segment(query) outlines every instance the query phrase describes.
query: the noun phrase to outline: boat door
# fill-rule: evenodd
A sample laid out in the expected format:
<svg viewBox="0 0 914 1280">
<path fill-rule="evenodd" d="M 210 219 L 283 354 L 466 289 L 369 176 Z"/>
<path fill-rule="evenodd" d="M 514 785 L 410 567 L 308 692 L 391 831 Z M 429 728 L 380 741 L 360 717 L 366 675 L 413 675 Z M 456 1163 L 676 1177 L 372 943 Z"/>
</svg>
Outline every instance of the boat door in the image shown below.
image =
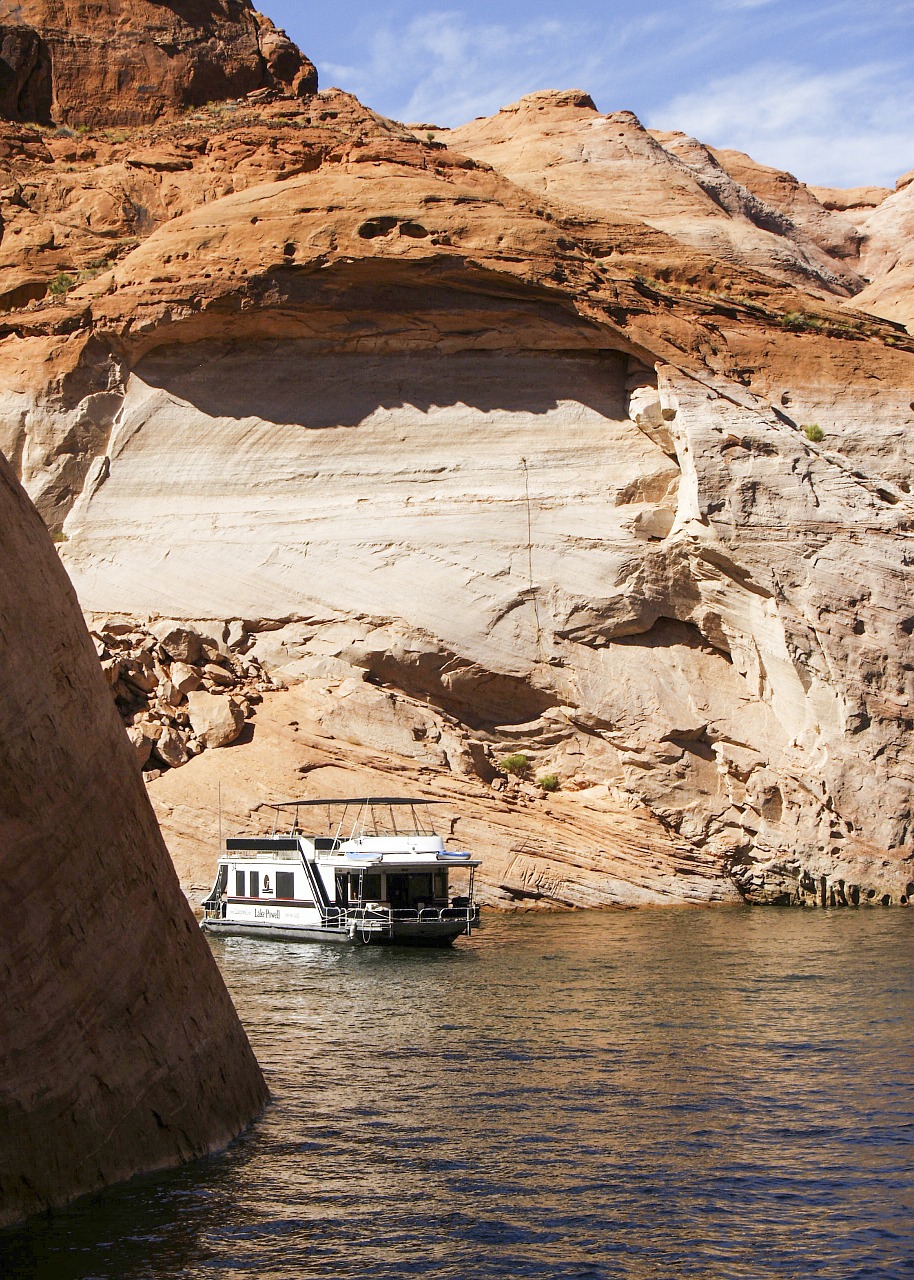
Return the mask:
<svg viewBox="0 0 914 1280">
<path fill-rule="evenodd" d="M 409 904 L 409 876 L 404 873 L 388 873 L 386 877 L 386 887 L 387 899 L 392 909 L 396 910 L 408 908 Z"/>
</svg>

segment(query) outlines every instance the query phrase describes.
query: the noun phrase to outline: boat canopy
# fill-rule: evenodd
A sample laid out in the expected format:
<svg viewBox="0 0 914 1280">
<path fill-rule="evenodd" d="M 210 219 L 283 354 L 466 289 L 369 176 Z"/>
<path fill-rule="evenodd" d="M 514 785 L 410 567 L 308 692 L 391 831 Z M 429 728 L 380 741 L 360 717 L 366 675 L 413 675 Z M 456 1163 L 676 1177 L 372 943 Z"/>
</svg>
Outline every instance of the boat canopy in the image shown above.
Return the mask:
<svg viewBox="0 0 914 1280">
<path fill-rule="evenodd" d="M 434 837 L 436 832 L 427 819 L 420 819 L 418 811 L 440 802 L 424 797 L 410 797 L 358 796 L 346 798 L 325 798 L 275 801 L 263 806 L 274 810 L 274 836 L 278 825 L 289 825 L 289 834 L 301 833 L 301 810 L 324 809 L 327 814 L 327 828 L 337 845 L 341 840 L 386 834 L 385 829 L 397 837 L 413 836 Z M 282 814 L 289 814 L 289 818 L 283 819 Z"/>
<path fill-rule="evenodd" d="M 355 805 L 366 806 L 402 806 L 429 805 L 441 802 L 432 799 L 424 798 L 382 797 L 361 797 L 344 798 L 296 800 L 269 802 L 266 807 L 273 808 L 290 808 L 328 806 L 351 806 Z"/>
</svg>

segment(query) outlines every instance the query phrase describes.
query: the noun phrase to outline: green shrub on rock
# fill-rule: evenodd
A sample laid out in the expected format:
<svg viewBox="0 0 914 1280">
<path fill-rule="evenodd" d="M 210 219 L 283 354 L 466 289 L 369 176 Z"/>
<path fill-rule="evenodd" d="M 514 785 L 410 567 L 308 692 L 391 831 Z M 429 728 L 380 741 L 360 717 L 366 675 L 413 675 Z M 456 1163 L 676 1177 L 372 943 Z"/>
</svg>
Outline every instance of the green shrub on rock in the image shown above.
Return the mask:
<svg viewBox="0 0 914 1280">
<path fill-rule="evenodd" d="M 501 767 L 503 771 L 511 775 L 521 778 L 526 778 L 529 774 L 531 770 L 531 763 L 528 757 L 524 754 L 520 753 L 515 753 L 503 758 L 501 762 Z"/>
<path fill-rule="evenodd" d="M 791 311 L 783 315 L 781 319 L 784 327 L 793 333 L 816 332 L 822 329 L 822 320 L 818 317 L 802 311 Z"/>
<path fill-rule="evenodd" d="M 555 792 L 559 789 L 559 779 L 557 775 L 553 774 L 542 775 L 536 782 L 542 791 L 550 793 Z"/>
<path fill-rule="evenodd" d="M 74 288 L 77 282 L 74 277 L 64 272 L 59 272 L 51 281 L 48 287 L 48 291 L 50 295 L 57 297 L 66 295 L 70 290 Z"/>
</svg>

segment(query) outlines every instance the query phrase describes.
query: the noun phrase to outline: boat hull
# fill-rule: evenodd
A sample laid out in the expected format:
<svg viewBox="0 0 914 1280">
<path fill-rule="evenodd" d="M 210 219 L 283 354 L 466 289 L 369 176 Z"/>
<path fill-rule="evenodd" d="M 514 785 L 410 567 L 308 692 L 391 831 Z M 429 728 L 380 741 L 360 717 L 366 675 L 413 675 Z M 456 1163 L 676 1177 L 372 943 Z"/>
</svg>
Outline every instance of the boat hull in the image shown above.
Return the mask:
<svg viewBox="0 0 914 1280">
<path fill-rule="evenodd" d="M 224 937 L 229 936 L 254 937 L 263 940 L 290 942 L 315 942 L 351 945 L 396 945 L 426 947 L 448 947 L 460 936 L 466 934 L 466 926 L 458 922 L 448 921 L 395 923 L 390 933 L 364 932 L 358 928 L 353 931 L 344 928 L 322 927 L 299 927 L 263 924 L 226 920 L 204 920 L 201 926 L 205 932 Z"/>
</svg>

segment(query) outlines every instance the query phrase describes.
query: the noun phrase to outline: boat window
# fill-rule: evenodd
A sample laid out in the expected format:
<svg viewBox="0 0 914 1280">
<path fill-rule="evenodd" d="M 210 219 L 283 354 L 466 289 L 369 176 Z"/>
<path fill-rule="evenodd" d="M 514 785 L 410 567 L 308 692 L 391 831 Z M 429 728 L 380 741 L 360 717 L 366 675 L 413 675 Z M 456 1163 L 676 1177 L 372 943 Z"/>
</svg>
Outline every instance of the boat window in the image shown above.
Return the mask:
<svg viewBox="0 0 914 1280">
<path fill-rule="evenodd" d="M 277 871 L 275 876 L 276 898 L 293 900 L 295 895 L 294 882 L 294 872 L 281 872 Z"/>
<path fill-rule="evenodd" d="M 250 887 L 249 896 L 253 898 L 260 896 L 260 876 L 258 871 L 250 871 Z"/>
<path fill-rule="evenodd" d="M 235 893 L 237 897 L 245 897 L 245 872 L 242 870 L 236 870 Z"/>
<path fill-rule="evenodd" d="M 335 878 L 336 890 L 336 902 L 339 904 L 348 904 L 349 898 L 349 876 L 345 873 L 337 873 Z"/>
<path fill-rule="evenodd" d="M 447 871 L 439 871 L 434 874 L 434 896 L 438 899 L 446 899 L 448 890 L 448 876 Z"/>
<path fill-rule="evenodd" d="M 363 881 L 363 895 L 365 900 L 377 901 L 381 900 L 382 893 L 381 876 L 379 873 L 364 874 Z"/>
</svg>

